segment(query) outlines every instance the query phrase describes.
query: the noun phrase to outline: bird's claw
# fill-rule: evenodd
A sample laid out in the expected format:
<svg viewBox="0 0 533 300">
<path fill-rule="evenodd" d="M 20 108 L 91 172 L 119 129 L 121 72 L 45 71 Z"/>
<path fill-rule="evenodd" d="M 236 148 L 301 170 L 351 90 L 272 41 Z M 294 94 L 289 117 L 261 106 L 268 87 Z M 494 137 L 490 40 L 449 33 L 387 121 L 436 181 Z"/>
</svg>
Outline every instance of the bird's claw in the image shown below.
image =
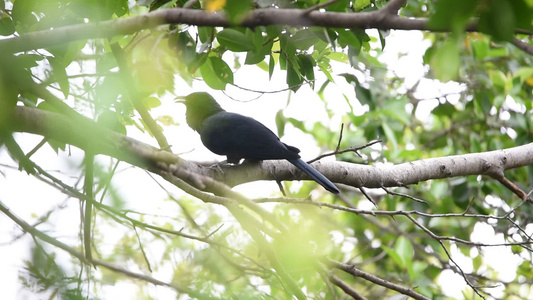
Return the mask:
<svg viewBox="0 0 533 300">
<path fill-rule="evenodd" d="M 224 172 L 221 166 L 227 166 L 230 164 L 225 160 L 214 164 L 209 167 L 211 169 L 215 169 L 222 174 L 224 174 Z"/>
</svg>

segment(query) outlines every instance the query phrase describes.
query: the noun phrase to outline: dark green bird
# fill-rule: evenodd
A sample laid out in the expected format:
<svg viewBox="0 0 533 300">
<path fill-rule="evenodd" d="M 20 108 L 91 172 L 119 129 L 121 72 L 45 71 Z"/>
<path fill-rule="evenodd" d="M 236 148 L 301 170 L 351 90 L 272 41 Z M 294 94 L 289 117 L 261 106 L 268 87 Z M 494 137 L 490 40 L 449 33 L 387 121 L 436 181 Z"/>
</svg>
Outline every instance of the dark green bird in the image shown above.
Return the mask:
<svg viewBox="0 0 533 300">
<path fill-rule="evenodd" d="M 217 154 L 226 156 L 228 163 L 238 164 L 241 159 L 256 160 L 274 160 L 285 159 L 294 165 L 330 192 L 338 194 L 339 190 L 332 182 L 300 158 L 298 148 L 282 143 L 276 135 L 264 125 L 252 118 L 238 114 L 227 112 L 216 102 L 212 96 L 204 92 L 197 92 L 184 97 L 182 102 L 187 106 L 186 119 L 188 124 L 191 128 L 199 133 L 203 144 L 211 151 Z"/>
</svg>

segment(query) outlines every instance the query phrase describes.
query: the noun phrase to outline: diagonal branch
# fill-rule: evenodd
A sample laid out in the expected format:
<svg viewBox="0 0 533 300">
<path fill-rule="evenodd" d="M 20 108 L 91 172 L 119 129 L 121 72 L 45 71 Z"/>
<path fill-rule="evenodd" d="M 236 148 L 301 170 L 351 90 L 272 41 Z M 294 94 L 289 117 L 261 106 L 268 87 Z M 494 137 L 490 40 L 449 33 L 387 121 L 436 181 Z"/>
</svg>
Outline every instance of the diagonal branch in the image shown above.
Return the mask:
<svg viewBox="0 0 533 300">
<path fill-rule="evenodd" d="M 414 289 L 401 286 L 386 280 L 365 272 L 359 269 L 352 265 L 350 265 L 330 259 L 327 259 L 330 265 L 356 277 L 359 277 L 373 283 L 384 287 L 390 289 L 419 300 L 428 300 L 430 299 L 414 291 Z"/>
<path fill-rule="evenodd" d="M 120 72 L 123 82 L 124 92 L 139 114 L 142 120 L 150 132 L 156 139 L 161 149 L 170 152 L 170 147 L 164 135 L 163 136 L 162 130 L 150 114 L 148 110 L 140 98 L 140 94 L 136 87 L 135 83 L 127 64 L 125 57 L 125 53 L 118 43 L 111 43 L 110 47 L 119 67 Z"/>
</svg>

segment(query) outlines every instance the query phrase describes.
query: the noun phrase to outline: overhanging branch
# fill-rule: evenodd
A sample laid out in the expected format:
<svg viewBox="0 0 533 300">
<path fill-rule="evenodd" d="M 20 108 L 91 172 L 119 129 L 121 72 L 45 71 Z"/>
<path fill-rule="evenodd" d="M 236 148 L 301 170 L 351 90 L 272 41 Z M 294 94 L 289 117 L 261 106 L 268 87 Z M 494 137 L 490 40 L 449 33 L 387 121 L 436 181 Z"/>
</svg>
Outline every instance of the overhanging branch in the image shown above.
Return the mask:
<svg viewBox="0 0 533 300">
<path fill-rule="evenodd" d="M 195 9 L 172 8 L 157 10 L 146 14 L 95 23 L 79 24 L 23 34 L 19 36 L 0 40 L 0 53 L 14 53 L 53 46 L 79 40 L 101 38 L 107 38 L 117 35 L 125 35 L 166 24 L 186 24 L 200 26 L 227 27 L 232 25 L 229 21 L 225 13 L 211 12 Z M 298 9 L 257 9 L 250 12 L 239 25 L 252 28 L 257 26 L 276 25 L 285 25 L 298 27 L 307 26 L 315 26 L 345 28 L 357 28 L 364 29 L 373 28 L 387 30 L 391 29 L 404 30 L 427 30 L 443 32 L 450 30 L 443 28 L 429 28 L 427 18 L 406 18 L 396 15 L 397 10 L 401 5 L 401 1 L 394 1 L 394 5 L 385 7 L 384 9 L 370 12 L 347 13 L 335 12 L 324 12 L 316 11 L 308 12 Z M 466 31 L 477 31 L 477 23 L 473 22 L 466 27 Z"/>
</svg>

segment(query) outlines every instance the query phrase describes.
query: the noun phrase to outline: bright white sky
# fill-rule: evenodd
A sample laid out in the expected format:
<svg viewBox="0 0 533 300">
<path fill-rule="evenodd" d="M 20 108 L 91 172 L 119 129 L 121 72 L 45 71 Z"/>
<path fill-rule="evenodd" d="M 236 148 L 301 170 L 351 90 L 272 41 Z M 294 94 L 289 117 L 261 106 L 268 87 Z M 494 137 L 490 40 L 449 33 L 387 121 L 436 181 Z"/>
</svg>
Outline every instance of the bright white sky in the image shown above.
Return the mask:
<svg viewBox="0 0 533 300">
<path fill-rule="evenodd" d="M 51 215 L 51 226 L 39 226 L 39 230 L 51 230 L 53 236 L 70 245 L 78 245 L 79 215 L 78 200 L 68 199 L 61 193 L 52 191 L 47 185 L 14 169 L 0 168 L 6 173 L 0 174 L 0 200 L 26 221 L 34 224 L 36 217 L 59 206 L 65 206 L 62 210 Z M 185 84 L 180 84 L 180 95 L 185 95 L 193 91 L 209 90 L 226 110 L 252 116 L 276 132 L 274 122 L 276 113 L 283 107 L 285 116 L 311 122 L 329 122 L 322 102 L 306 85 L 291 97 L 291 103 L 285 108 L 288 98 L 288 92 L 266 94 L 258 99 L 244 103 L 231 100 L 222 93 L 210 91 L 203 82 L 197 81 L 192 89 Z M 424 76 L 426 70 L 422 63 L 422 56 L 430 42 L 424 41 L 421 32 L 392 32 L 387 39 L 387 45 L 380 59 L 389 65 L 390 72 L 405 78 L 405 89 L 409 88 Z M 28 236 L 14 240 L 13 233 L 20 233 L 15 224 L 4 215 L 0 215 L 0 280 L 3 284 L 2 295 L 5 299 L 16 299 L 33 298 L 21 288 L 17 277 L 23 266 L 23 260 L 29 258 L 29 246 L 32 242 Z M 162 200 L 167 196 L 142 170 L 123 168 L 112 183 L 127 202 L 126 206 L 138 211 L 167 215 L 179 208 Z M 202 146 L 196 133 L 185 126 L 166 127 L 164 132 L 176 153 L 183 153 L 183 158 L 201 161 L 223 160 Z M 235 75 L 235 82 L 239 85 L 253 90 L 272 91 L 286 88 L 285 77 L 278 68 L 269 83 L 267 73 L 253 66 L 243 66 Z M 35 161 L 44 162 L 43 168 L 53 173 L 58 170 L 63 174 L 71 174 L 73 183 L 78 174 L 83 154 L 73 147 L 71 154 L 60 152 L 59 159 L 49 147 L 45 147 L 34 155 Z M 366 108 L 359 107 L 353 96 L 353 88 L 346 84 L 343 78 L 337 77 L 338 85 L 330 84 L 326 90 L 328 105 L 336 114 L 329 124 L 333 133 L 338 132 L 343 114 L 349 110 L 342 94 L 348 95 L 361 114 Z M 432 80 L 422 79 L 416 96 L 425 99 L 416 114 L 420 120 L 428 122 L 428 113 L 439 101 L 431 98 L 446 93 L 462 91 L 462 87 L 455 83 L 442 84 Z M 521 261 L 517 256 L 502 248 L 491 248 L 483 252 L 503 280 L 511 280 L 515 275 L 516 268 Z M 283 140 L 300 148 L 304 159 L 314 158 L 320 151 L 312 138 L 288 126 Z M 445 294 L 454 298 L 462 298 L 462 291 L 466 286 L 462 277 L 447 270 L 441 275 L 439 282 Z M 136 287 L 126 281 L 98 293 L 103 298 L 132 299 L 138 294 Z M 256 182 L 235 187 L 250 197 L 266 196 L 278 189 L 275 183 Z M 185 107 L 174 103 L 170 100 L 151 112 L 155 117 L 168 114 L 181 124 L 185 124 L 184 117 Z M 503 236 L 494 233 L 492 227 L 481 224 L 475 228 L 472 239 L 489 243 L 503 240 Z M 228 85 L 227 94 L 241 101 L 255 99 L 258 95 Z M 472 262 L 452 246 L 452 255 L 466 272 L 472 271 Z M 105 253 L 112 250 L 113 242 L 121 238 L 120 233 L 109 231 L 100 250 Z M 155 287 L 149 291 L 154 298 L 171 298 L 174 293 L 165 288 Z M 39 137 L 24 135 L 24 139 L 18 138 L 26 152 L 40 141 Z M 128 134 L 132 137 L 155 145 L 154 139 L 130 127 Z M 162 280 L 169 280 L 172 272 L 170 267 L 150 275 Z M 0 151 L 0 163 L 16 166 L 2 147 Z M 58 259 L 66 267 L 71 258 L 62 251 L 57 251 Z M 148 255 L 152 257 L 159 257 L 160 247 L 152 246 Z M 180 195 L 180 191 L 162 182 L 170 190 Z M 336 75 L 351 70 L 335 69 Z M 533 228 L 528 228 L 528 234 L 533 233 Z M 318 83 L 324 82 L 318 76 Z"/>
</svg>

